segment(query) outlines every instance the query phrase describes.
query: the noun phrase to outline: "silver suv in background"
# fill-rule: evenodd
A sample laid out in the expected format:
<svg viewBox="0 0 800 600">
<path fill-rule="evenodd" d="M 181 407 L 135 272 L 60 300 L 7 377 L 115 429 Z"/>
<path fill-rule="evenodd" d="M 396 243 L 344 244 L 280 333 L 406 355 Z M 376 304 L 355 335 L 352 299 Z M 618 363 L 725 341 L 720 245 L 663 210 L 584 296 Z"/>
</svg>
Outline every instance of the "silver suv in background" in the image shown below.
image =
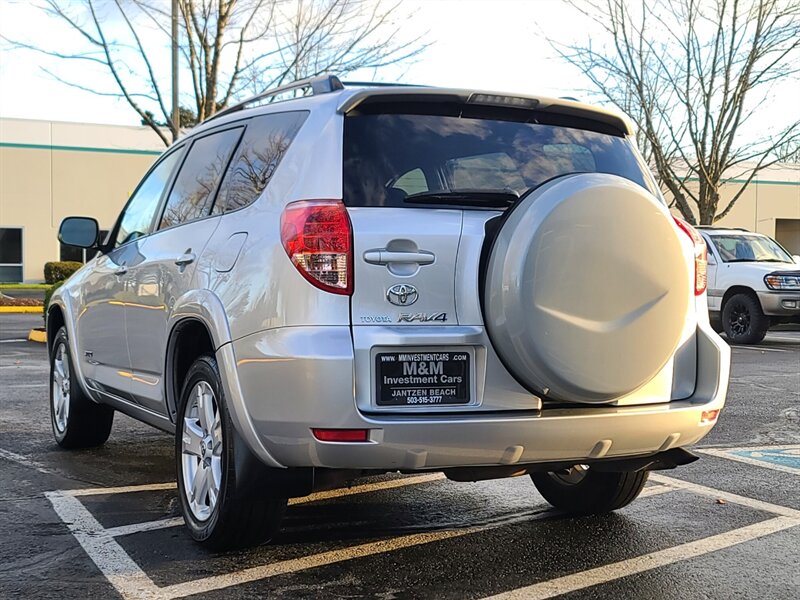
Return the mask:
<svg viewBox="0 0 800 600">
<path fill-rule="evenodd" d="M 104 242 L 93 219 L 70 217 L 60 227 L 61 242 L 101 251 L 54 294 L 47 316 L 51 369 L 51 411 L 54 437 L 65 449 L 97 445 L 107 440 L 116 410 L 174 434 L 180 511 L 193 538 L 217 549 L 268 540 L 278 526 L 288 499 L 363 476 L 391 472 L 441 471 L 459 481 L 527 475 L 551 504 L 570 513 L 608 512 L 626 505 L 639 494 L 651 469 L 673 468 L 697 459 L 685 449 L 709 433 L 725 403 L 730 351 L 709 325 L 706 295 L 706 247 L 696 230 L 672 218 L 634 145 L 628 120 L 607 111 L 567 100 L 424 87 L 347 87 L 331 75 L 269 91 L 217 114 L 171 146 L 147 173 Z M 284 97 L 301 90 L 313 93 L 299 98 Z"/>
</svg>

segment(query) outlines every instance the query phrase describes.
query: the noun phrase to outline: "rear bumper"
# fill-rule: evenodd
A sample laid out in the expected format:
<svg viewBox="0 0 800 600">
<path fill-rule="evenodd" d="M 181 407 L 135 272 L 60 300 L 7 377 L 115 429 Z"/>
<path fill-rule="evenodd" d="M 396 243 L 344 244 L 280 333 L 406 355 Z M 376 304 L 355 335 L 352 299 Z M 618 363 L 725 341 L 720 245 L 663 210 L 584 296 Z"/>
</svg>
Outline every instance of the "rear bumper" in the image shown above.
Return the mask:
<svg viewBox="0 0 800 600">
<path fill-rule="evenodd" d="M 698 381 L 693 395 L 683 401 L 636 406 L 608 406 L 544 410 L 524 414 L 514 413 L 443 416 L 402 415 L 398 416 L 363 414 L 355 405 L 352 344 L 349 328 L 337 327 L 277 329 L 249 336 L 219 349 L 226 377 L 228 397 L 234 421 L 255 454 L 270 466 L 403 470 L 440 469 L 449 467 L 503 465 L 641 456 L 693 444 L 706 435 L 714 424 L 701 422 L 703 412 L 723 408 L 729 380 L 730 349 L 707 324 L 699 324 L 697 339 Z M 369 443 L 318 442 L 311 434 L 311 427 L 371 429 Z"/>
<path fill-rule="evenodd" d="M 769 316 L 790 317 L 795 317 L 800 321 L 800 292 L 758 292 L 759 300 L 764 314 Z"/>
</svg>

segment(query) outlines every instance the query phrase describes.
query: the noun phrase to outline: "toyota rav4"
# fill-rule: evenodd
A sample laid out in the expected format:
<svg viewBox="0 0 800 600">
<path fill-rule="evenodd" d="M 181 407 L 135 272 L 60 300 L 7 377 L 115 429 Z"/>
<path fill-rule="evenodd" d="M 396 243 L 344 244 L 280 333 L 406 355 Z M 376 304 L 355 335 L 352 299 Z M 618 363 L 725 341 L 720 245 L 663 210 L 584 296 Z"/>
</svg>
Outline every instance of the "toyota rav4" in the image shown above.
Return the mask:
<svg viewBox="0 0 800 600">
<path fill-rule="evenodd" d="M 192 538 L 217 549 L 267 541 L 279 525 L 287 500 L 363 476 L 392 472 L 443 471 L 450 479 L 465 481 L 528 475 L 547 501 L 569 514 L 618 510 L 638 496 L 650 470 L 671 468 L 697 458 L 685 449 L 709 433 L 725 403 L 730 351 L 709 325 L 706 291 L 706 245 L 694 229 L 672 217 L 635 146 L 629 121 L 619 115 L 570 100 L 423 87 L 343 86 L 335 76 L 324 76 L 272 90 L 222 111 L 174 143 L 148 171 L 105 240 L 100 241 L 96 220 L 71 216 L 60 225 L 60 242 L 100 252 L 54 293 L 47 312 L 52 426 L 58 444 L 69 449 L 103 444 L 117 410 L 173 434 L 180 509 Z"/>
</svg>

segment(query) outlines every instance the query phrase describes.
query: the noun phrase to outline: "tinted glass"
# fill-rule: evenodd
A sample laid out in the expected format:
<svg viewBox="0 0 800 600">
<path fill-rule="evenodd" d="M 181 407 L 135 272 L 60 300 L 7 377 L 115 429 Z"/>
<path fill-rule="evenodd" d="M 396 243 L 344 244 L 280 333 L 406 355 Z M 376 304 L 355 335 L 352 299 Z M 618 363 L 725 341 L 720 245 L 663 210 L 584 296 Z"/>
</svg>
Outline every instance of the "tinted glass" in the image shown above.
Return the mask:
<svg viewBox="0 0 800 600">
<path fill-rule="evenodd" d="M 242 128 L 235 128 L 216 133 L 197 139 L 193 144 L 170 193 L 160 224 L 159 229 L 173 226 L 200 218 L 209 214 L 214 195 L 242 132 Z"/>
<path fill-rule="evenodd" d="M 18 264 L 22 263 L 22 229 L 18 228 L 0 228 L 0 264 Z"/>
<path fill-rule="evenodd" d="M 15 283 L 22 282 L 22 266 L 8 266 L 0 265 L 0 282 L 5 283 Z"/>
<path fill-rule="evenodd" d="M 84 249 L 74 246 L 69 246 L 62 243 L 60 246 L 60 251 L 59 255 L 61 261 L 71 261 L 84 262 Z"/>
<path fill-rule="evenodd" d="M 621 136 L 574 127 L 523 122 L 422 114 L 364 114 L 345 117 L 344 150 L 344 202 L 351 206 L 405 206 L 404 194 L 424 191 L 421 181 L 432 191 L 465 190 L 500 190 L 509 188 L 521 194 L 556 176 L 580 172 L 601 172 L 622 176 L 656 193 L 650 186 L 630 142 Z M 412 172 L 417 185 L 408 186 L 406 179 Z"/>
<path fill-rule="evenodd" d="M 182 153 L 182 149 L 178 149 L 163 158 L 140 185 L 126 207 L 120 222 L 115 241 L 115 247 L 119 246 L 149 233 L 161 197 L 173 171 Z"/>
<path fill-rule="evenodd" d="M 253 119 L 248 125 L 236 156 L 232 162 L 213 210 L 214 214 L 228 212 L 245 206 L 256 200 L 266 187 L 294 138 L 308 115 L 307 111 L 299 111 L 261 116 Z"/>
<path fill-rule="evenodd" d="M 86 263 L 91 260 L 99 253 L 99 249 L 94 248 L 84 250 L 85 258 Z M 98 238 L 103 245 L 110 231 L 101 229 Z"/>
<path fill-rule="evenodd" d="M 417 168 L 410 171 L 401 176 L 393 183 L 392 187 L 402 190 L 407 195 L 429 191 L 429 188 L 424 174 L 421 169 Z"/>
<path fill-rule="evenodd" d="M 756 235 L 712 235 L 711 239 L 724 262 L 743 262 L 756 261 L 793 263 L 793 258 L 769 237 Z"/>
</svg>

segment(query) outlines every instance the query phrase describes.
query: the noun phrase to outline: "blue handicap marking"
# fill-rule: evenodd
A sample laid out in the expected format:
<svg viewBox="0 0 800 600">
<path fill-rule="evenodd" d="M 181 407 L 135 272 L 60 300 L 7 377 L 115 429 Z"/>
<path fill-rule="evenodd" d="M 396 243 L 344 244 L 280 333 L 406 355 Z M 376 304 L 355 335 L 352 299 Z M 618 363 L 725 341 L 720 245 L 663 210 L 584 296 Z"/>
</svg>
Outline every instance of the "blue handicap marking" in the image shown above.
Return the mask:
<svg viewBox="0 0 800 600">
<path fill-rule="evenodd" d="M 740 457 L 750 459 L 796 469 L 800 470 L 800 447 L 792 447 L 794 448 L 740 450 L 730 451 L 729 454 Z"/>
</svg>

